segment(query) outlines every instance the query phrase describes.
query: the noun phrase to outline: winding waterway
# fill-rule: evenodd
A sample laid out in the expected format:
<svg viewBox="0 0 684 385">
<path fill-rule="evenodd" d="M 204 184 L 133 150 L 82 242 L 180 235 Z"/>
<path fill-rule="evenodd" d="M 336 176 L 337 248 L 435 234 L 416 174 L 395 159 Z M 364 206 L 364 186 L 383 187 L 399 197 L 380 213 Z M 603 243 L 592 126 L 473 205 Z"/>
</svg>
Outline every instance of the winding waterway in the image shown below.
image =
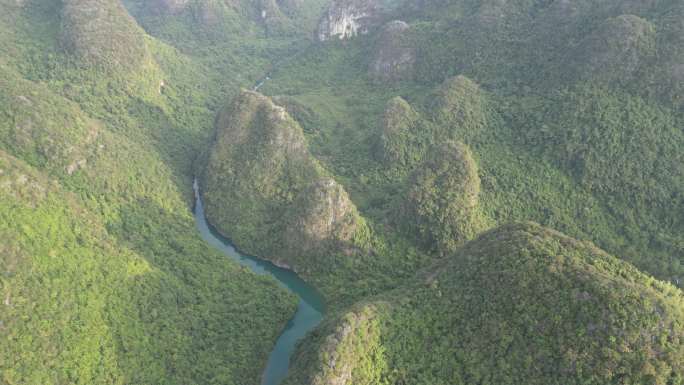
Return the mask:
<svg viewBox="0 0 684 385">
<path fill-rule="evenodd" d="M 219 234 L 206 220 L 197 182 L 195 179 L 193 187 L 195 192 L 195 205 L 194 214 L 197 227 L 203 239 L 209 244 L 244 266 L 248 267 L 257 274 L 272 276 L 284 287 L 299 296 L 299 305 L 294 317 L 289 321 L 271 353 L 265 370 L 262 377 L 261 385 L 277 385 L 284 379 L 288 371 L 290 358 L 294 351 L 297 342 L 321 322 L 325 309 L 323 299 L 316 289 L 304 281 L 292 271 L 278 267 L 268 261 L 242 254 L 231 244 L 229 240 Z"/>
</svg>

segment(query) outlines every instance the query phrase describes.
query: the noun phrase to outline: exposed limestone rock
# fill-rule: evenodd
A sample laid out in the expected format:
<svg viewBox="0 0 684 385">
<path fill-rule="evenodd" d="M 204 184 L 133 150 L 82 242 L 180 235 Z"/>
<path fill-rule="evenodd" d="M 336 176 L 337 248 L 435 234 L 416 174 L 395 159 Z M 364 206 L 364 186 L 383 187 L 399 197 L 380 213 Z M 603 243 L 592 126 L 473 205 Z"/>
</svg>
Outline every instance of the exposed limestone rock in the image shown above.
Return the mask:
<svg viewBox="0 0 684 385">
<path fill-rule="evenodd" d="M 376 26 L 381 22 L 383 10 L 380 0 L 334 0 L 325 13 L 319 23 L 316 33 L 316 37 L 319 41 L 323 41 L 337 39 L 341 40 L 350 38 L 360 34 L 367 34 L 371 28 Z"/>
<path fill-rule="evenodd" d="M 323 178 L 316 181 L 300 194 L 288 216 L 292 219 L 286 230 L 285 241 L 288 249 L 295 254 L 309 254 L 316 251 L 322 251 L 327 247 L 342 247 L 351 241 L 360 219 L 357 210 L 344 188 L 331 178 Z"/>
<path fill-rule="evenodd" d="M 502 384 L 530 384 L 587 383 L 607 385 L 617 382 L 665 384 L 682 373 L 681 347 L 684 336 L 684 298 L 681 291 L 669 284 L 655 280 L 623 261 L 607 254 L 588 242 L 582 242 L 533 223 L 512 223 L 484 233 L 398 288 L 364 300 L 337 316 L 331 315 L 300 347 L 285 385 L 415 384 L 420 383 L 471 384 L 470 379 L 487 378 L 481 383 Z M 491 357 L 506 356 L 505 362 Z"/>
<path fill-rule="evenodd" d="M 375 57 L 370 65 L 370 73 L 372 77 L 382 81 L 393 81 L 411 79 L 416 59 L 416 49 L 407 41 L 406 32 L 410 27 L 405 22 L 396 20 L 386 24 L 380 33 L 375 48 Z"/>
</svg>

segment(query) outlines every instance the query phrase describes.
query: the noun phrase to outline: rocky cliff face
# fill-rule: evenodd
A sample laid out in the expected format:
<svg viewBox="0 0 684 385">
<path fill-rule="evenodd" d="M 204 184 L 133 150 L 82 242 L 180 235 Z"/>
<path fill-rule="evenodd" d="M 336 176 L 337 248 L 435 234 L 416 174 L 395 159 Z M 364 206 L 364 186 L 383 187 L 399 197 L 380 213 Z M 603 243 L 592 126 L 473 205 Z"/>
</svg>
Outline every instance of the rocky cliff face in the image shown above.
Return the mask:
<svg viewBox="0 0 684 385">
<path fill-rule="evenodd" d="M 344 188 L 331 178 L 322 178 L 315 181 L 305 190 L 299 196 L 294 204 L 293 208 L 288 215 L 289 223 L 286 230 L 285 241 L 287 248 L 293 255 L 302 254 L 309 254 L 323 251 L 327 248 L 348 249 L 360 220 L 357 210 Z"/>
<path fill-rule="evenodd" d="M 684 339 L 684 297 L 678 289 L 640 273 L 637 269 L 587 243 L 578 241 L 532 223 L 513 223 L 484 233 L 400 288 L 363 301 L 324 323 L 302 346 L 286 385 L 412 384 L 431 383 L 470 384 L 474 382 L 542 385 L 555 383 L 608 385 L 617 382 L 658 384 L 677 383 L 684 368 L 682 346 Z"/>
<path fill-rule="evenodd" d="M 320 41 L 336 39 L 344 40 L 360 34 L 364 34 L 369 33 L 370 29 L 378 25 L 381 21 L 384 10 L 379 0 L 334 0 L 321 19 L 316 32 L 316 38 Z"/>
<path fill-rule="evenodd" d="M 306 140 L 299 124 L 291 118 L 284 108 L 273 103 L 271 99 L 255 92 L 243 91 L 221 115 L 217 122 L 217 136 L 209 158 L 203 185 L 207 217 L 220 231 L 228 236 L 242 249 L 252 254 L 268 258 L 299 271 L 316 269 L 317 257 L 338 252 L 352 253 L 351 243 L 362 222 L 355 207 L 343 187 L 329 177 L 309 152 Z"/>
<path fill-rule="evenodd" d="M 407 35 L 409 29 L 409 25 L 402 21 L 396 20 L 388 23 L 384 26 L 379 34 L 375 47 L 375 56 L 370 65 L 369 71 L 372 77 L 380 81 L 389 81 L 408 80 L 412 78 L 413 71 L 416 60 L 416 49 L 411 45 Z"/>
</svg>

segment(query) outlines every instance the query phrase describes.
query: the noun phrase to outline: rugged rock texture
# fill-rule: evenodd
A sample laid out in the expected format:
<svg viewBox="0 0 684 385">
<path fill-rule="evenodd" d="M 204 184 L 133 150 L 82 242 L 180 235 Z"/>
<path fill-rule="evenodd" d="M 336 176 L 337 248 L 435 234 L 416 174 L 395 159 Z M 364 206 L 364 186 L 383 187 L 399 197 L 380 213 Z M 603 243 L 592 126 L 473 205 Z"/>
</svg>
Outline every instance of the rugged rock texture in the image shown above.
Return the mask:
<svg viewBox="0 0 684 385">
<path fill-rule="evenodd" d="M 406 35 L 409 29 L 409 25 L 402 21 L 395 20 L 388 23 L 383 27 L 379 35 L 375 44 L 375 56 L 370 65 L 369 71 L 372 77 L 380 81 L 388 81 L 409 80 L 412 78 L 414 67 L 416 60 L 416 51 Z"/>
<path fill-rule="evenodd" d="M 420 121 L 420 116 L 402 97 L 395 97 L 388 102 L 383 115 L 381 126 L 382 130 L 380 138 L 381 151 L 382 159 L 386 165 L 390 166 L 395 165 L 409 165 L 414 163 L 422 158 L 422 153 L 419 139 Z"/>
<path fill-rule="evenodd" d="M 260 21 L 262 22 L 266 29 L 267 34 L 277 34 L 287 29 L 291 23 L 286 14 L 281 9 L 280 3 L 276 0 L 262 0 L 259 7 Z M 294 7 L 289 10 L 292 12 L 297 11 L 293 4 L 290 5 Z"/>
<path fill-rule="evenodd" d="M 112 71 L 132 71 L 137 70 L 152 60 L 146 45 L 144 32 L 135 22 L 118 0 L 64 0 L 62 10 L 61 41 L 65 50 L 76 56 L 80 64 Z"/>
<path fill-rule="evenodd" d="M 326 336 L 320 349 L 325 354 L 326 359 L 320 361 L 312 377 L 305 383 L 313 385 L 339 385 L 354 384 L 358 377 L 358 369 L 369 361 L 371 365 L 366 365 L 364 376 L 369 377 L 366 383 L 371 384 L 380 383 L 381 375 L 385 367 L 382 362 L 382 351 L 379 347 L 381 343 L 381 331 L 379 327 L 379 320 L 378 307 L 382 308 L 384 304 L 370 304 L 359 306 L 340 317 L 331 334 Z"/>
<path fill-rule="evenodd" d="M 411 224 L 412 232 L 419 234 L 426 247 L 435 249 L 442 254 L 448 254 L 482 230 L 483 222 L 478 208 L 480 188 L 480 179 L 475 161 L 469 148 L 464 144 L 457 142 L 448 142 L 431 150 L 426 160 L 411 176 L 411 185 L 408 196 L 405 221 Z"/>
<path fill-rule="evenodd" d="M 588 79 L 598 79 L 608 81 L 617 81 L 628 82 L 636 75 L 638 70 L 656 54 L 656 33 L 655 26 L 645 19 L 632 15 L 622 15 L 617 17 L 608 19 L 586 39 L 582 46 L 583 53 L 578 55 L 584 61 L 579 66 L 582 76 Z"/>
<path fill-rule="evenodd" d="M 321 169 L 309 154 L 302 130 L 283 108 L 274 104 L 269 98 L 255 92 L 243 91 L 218 118 L 216 141 L 211 151 L 203 185 L 208 219 L 246 251 L 266 257 L 272 250 L 269 241 L 278 242 L 272 239 L 283 230 L 278 222 L 298 195 L 321 175 Z"/>
<path fill-rule="evenodd" d="M 360 34 L 365 34 L 375 27 L 381 22 L 384 11 L 381 1 L 377 0 L 334 0 L 320 20 L 316 33 L 316 38 L 320 41 L 336 39 L 344 40 Z"/>
<path fill-rule="evenodd" d="M 203 185 L 208 218 L 220 231 L 228 236 L 242 249 L 250 253 L 271 259 L 300 271 L 311 268 L 310 258 L 318 257 L 324 252 L 340 251 L 349 253 L 353 251 L 351 244 L 359 227 L 363 227 L 361 219 L 343 187 L 327 176 L 315 159 L 310 155 L 302 129 L 282 107 L 276 105 L 268 98 L 255 92 L 243 91 L 219 118 L 216 141 L 210 154 Z"/>
<path fill-rule="evenodd" d="M 606 385 L 618 382 L 634 384 L 680 384 L 684 369 L 684 297 L 679 289 L 643 274 L 632 266 L 607 254 L 589 243 L 584 243 L 532 223 L 515 223 L 492 230 L 465 245 L 403 287 L 353 306 L 348 312 L 326 322 L 300 349 L 286 384 L 409 384 L 442 383 L 461 385 L 477 383 L 542 385 L 560 383 L 573 385 L 587 383 Z"/>
<path fill-rule="evenodd" d="M 300 194 L 287 216 L 289 224 L 286 229 L 284 240 L 286 247 L 292 256 L 314 254 L 336 249 L 343 249 L 349 252 L 354 235 L 361 221 L 357 210 L 343 187 L 331 178 L 323 178 L 314 182 Z"/>
</svg>

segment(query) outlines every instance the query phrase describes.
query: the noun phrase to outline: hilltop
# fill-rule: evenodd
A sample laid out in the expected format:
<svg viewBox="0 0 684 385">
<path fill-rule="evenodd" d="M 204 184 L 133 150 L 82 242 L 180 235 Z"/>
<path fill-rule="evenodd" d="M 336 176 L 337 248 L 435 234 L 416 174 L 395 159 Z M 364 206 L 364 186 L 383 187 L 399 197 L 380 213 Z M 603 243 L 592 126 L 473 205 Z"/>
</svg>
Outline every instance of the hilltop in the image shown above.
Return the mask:
<svg viewBox="0 0 684 385">
<path fill-rule="evenodd" d="M 333 317 L 300 348 L 288 384 L 424 383 L 571 384 L 591 383 L 596 384 L 628 383 L 679 384 L 683 381 L 684 296 L 674 286 L 657 281 L 595 247 L 532 223 L 517 223 L 503 226 L 485 233 L 424 271 L 404 287 L 361 302 Z"/>
<path fill-rule="evenodd" d="M 481 182 L 479 205 L 487 227 L 518 220 L 532 220 L 563 231 L 577 238 L 589 240 L 664 280 L 683 283 L 684 250 L 682 246 L 684 198 L 681 147 L 684 143 L 680 72 L 676 63 L 682 61 L 681 21 L 684 9 L 677 1 L 632 2 L 612 1 L 540 2 L 452 1 L 406 1 L 401 6 L 385 7 L 366 33 L 320 42 L 274 73 L 261 92 L 286 97 L 299 120 L 309 140 L 311 151 L 345 187 L 364 218 L 395 227 L 399 197 L 406 196 L 411 177 L 445 140 L 461 142 L 470 148 Z M 342 7 L 338 1 L 330 8 Z"/>
</svg>

